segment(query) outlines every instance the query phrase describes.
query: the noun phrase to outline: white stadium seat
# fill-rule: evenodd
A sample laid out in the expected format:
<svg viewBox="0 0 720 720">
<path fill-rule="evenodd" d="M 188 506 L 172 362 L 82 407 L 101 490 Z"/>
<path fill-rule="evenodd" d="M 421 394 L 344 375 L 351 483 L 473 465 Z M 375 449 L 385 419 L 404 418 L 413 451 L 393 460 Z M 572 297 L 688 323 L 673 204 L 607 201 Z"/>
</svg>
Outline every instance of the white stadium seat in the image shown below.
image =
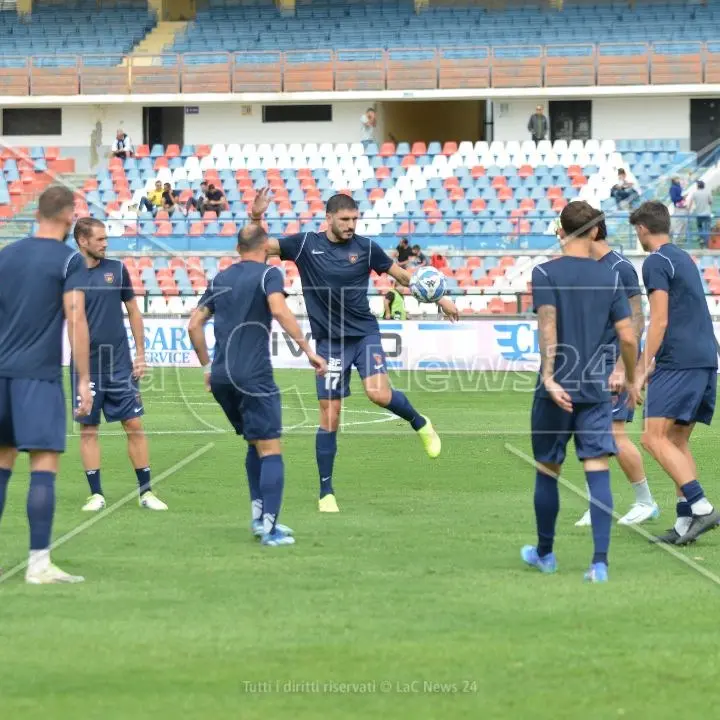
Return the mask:
<svg viewBox="0 0 720 720">
<path fill-rule="evenodd" d="M 226 149 L 225 144 L 217 143 L 213 145 L 212 144 L 211 153 L 210 153 L 213 157 L 217 157 L 222 155 L 226 155 Z"/>
</svg>

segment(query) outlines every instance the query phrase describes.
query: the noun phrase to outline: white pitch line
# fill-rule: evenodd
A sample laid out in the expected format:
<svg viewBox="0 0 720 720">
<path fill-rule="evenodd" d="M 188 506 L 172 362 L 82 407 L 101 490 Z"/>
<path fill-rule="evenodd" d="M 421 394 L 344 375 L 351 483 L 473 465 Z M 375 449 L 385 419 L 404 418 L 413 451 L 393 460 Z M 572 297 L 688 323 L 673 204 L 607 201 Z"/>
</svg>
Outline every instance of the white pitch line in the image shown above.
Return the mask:
<svg viewBox="0 0 720 720">
<path fill-rule="evenodd" d="M 233 430 L 226 429 L 220 430 L 211 430 L 192 429 L 188 430 L 146 430 L 144 435 L 188 435 L 221 434 L 235 434 Z M 391 414 L 387 414 L 382 417 L 374 420 L 354 421 L 342 424 L 342 427 L 365 425 L 384 423 L 395 420 L 401 420 L 396 416 Z M 283 430 L 287 431 L 299 428 L 317 429 L 320 425 L 295 425 L 284 427 Z M 106 437 L 111 437 L 115 436 L 126 437 L 125 431 L 110 432 L 101 432 L 101 436 Z M 68 433 L 67 437 L 80 437 L 80 433 Z"/>
<path fill-rule="evenodd" d="M 152 401 L 152 405 L 187 405 L 196 406 L 219 407 L 217 403 L 213 402 L 207 402 L 191 401 L 185 402 L 178 400 L 169 401 L 163 400 L 161 401 Z M 360 409 L 344 408 L 343 412 L 348 413 L 352 413 L 378 415 L 384 417 L 388 414 L 384 412 Z M 282 405 L 283 410 L 302 410 L 304 409 L 297 406 L 290 406 Z"/>
</svg>

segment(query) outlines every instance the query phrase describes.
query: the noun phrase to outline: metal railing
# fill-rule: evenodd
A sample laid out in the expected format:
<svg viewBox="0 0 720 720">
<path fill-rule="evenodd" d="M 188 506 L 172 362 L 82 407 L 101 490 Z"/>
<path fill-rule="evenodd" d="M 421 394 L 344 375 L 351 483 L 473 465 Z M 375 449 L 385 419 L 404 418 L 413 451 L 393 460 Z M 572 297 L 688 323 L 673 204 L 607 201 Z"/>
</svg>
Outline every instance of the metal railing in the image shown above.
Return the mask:
<svg viewBox="0 0 720 720">
<path fill-rule="evenodd" d="M 0 96 L 84 95 L 176 93 L 254 93 L 510 88 L 589 86 L 696 84 L 720 82 L 720 42 L 659 42 L 655 43 L 604 43 L 594 44 L 372 49 L 221 52 L 122 56 L 101 54 L 21 56 L 0 55 Z"/>
</svg>

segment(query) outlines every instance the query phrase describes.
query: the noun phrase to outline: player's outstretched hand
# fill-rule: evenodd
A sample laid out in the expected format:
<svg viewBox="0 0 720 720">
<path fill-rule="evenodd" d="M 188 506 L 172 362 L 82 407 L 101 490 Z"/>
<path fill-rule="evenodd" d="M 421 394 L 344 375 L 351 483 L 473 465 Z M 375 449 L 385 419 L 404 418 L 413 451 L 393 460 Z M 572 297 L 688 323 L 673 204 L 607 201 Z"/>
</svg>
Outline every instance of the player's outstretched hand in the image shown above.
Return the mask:
<svg viewBox="0 0 720 720">
<path fill-rule="evenodd" d="M 322 376 L 326 375 L 327 369 L 327 363 L 325 359 L 315 353 L 308 353 L 308 359 L 311 364 L 315 370 L 317 375 Z"/>
<path fill-rule="evenodd" d="M 615 367 L 609 378 L 609 388 L 612 393 L 620 393 L 625 387 L 626 383 L 624 369 Z"/>
<path fill-rule="evenodd" d="M 89 381 L 87 380 L 79 380 L 76 388 L 77 392 L 77 406 L 74 412 L 76 417 L 85 417 L 91 413 L 93 402 L 93 396 Z"/>
<path fill-rule="evenodd" d="M 143 378 L 146 372 L 146 362 L 144 356 L 136 356 L 133 362 L 133 376 L 135 379 L 139 379 Z"/>
<path fill-rule="evenodd" d="M 560 384 L 553 380 L 549 380 L 544 383 L 545 387 L 551 398 L 560 408 L 567 412 L 571 413 L 573 409 L 572 399 L 566 390 L 564 390 Z"/>
<path fill-rule="evenodd" d="M 271 191 L 269 187 L 263 187 L 257 192 L 251 210 L 250 214 L 252 218 L 260 218 L 267 210 L 271 201 Z"/>
<path fill-rule="evenodd" d="M 456 322 L 459 318 L 459 312 L 453 301 L 448 297 L 443 297 L 439 302 L 438 300 L 438 305 L 442 310 L 445 315 L 449 318 L 451 322 Z"/>
</svg>

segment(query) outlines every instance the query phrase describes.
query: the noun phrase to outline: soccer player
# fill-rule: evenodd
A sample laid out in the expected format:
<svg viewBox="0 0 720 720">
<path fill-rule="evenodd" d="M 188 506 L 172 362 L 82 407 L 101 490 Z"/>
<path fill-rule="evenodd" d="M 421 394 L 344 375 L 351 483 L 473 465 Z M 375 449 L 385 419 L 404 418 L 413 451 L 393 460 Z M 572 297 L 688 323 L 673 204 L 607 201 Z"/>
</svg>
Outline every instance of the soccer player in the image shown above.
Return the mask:
<svg viewBox="0 0 720 720">
<path fill-rule="evenodd" d="M 139 491 L 139 503 L 141 507 L 157 511 L 167 510 L 167 505 L 155 496 L 151 488 L 148 444 L 141 420 L 144 410 L 137 382 L 145 373 L 143 318 L 136 301 L 129 274 L 120 260 L 106 258 L 107 236 L 104 223 L 94 218 L 80 218 L 75 225 L 74 236 L 88 269 L 85 303 L 90 336 L 90 370 L 93 405 L 90 414 L 77 420 L 81 425 L 81 456 L 91 494 L 82 509 L 87 512 L 96 512 L 105 508 L 106 503 L 101 481 L 101 455 L 98 434 L 101 410 L 107 423 L 120 422 L 127 435 L 128 454 L 136 475 Z M 136 347 L 136 358 L 132 361 L 122 311 L 123 302 L 127 310 L 129 323 Z"/>
<path fill-rule="evenodd" d="M 89 343 L 84 304 L 85 267 L 81 256 L 64 245 L 73 222 L 74 200 L 72 192 L 63 187 L 52 186 L 40 195 L 37 212 L 38 234 L 10 244 L 0 252 L 0 516 L 5 503 L 7 487 L 18 452 L 28 452 L 30 460 L 30 482 L 27 500 L 27 512 L 30 529 L 30 550 L 25 582 L 33 584 L 78 583 L 85 578 L 68 574 L 53 564 L 50 556 L 51 534 L 55 508 L 55 481 L 59 466 L 59 457 L 66 447 L 66 412 L 62 378 L 63 314 L 66 319 L 71 348 L 76 359 L 78 404 L 77 415 L 87 414 L 92 404 L 88 368 Z"/>
<path fill-rule="evenodd" d="M 565 458 L 567 442 L 574 436 L 577 456 L 582 461 L 590 494 L 594 552 L 590 568 L 584 578 L 591 582 L 603 582 L 608 580 L 608 553 L 612 520 L 612 501 L 608 456 L 617 453 L 612 431 L 612 408 L 603 359 L 608 326 L 613 325 L 619 341 L 624 366 L 629 406 L 634 407 L 638 393 L 633 384 L 638 350 L 628 302 L 617 272 L 591 258 L 591 245 L 597 235 L 596 212 L 587 202 L 571 202 L 562 210 L 560 236 L 563 243 L 563 257 L 535 266 L 532 275 L 533 301 L 538 320 L 541 366 L 532 407 L 531 424 L 533 454 L 537 465 L 534 500 L 538 538 L 537 546 L 523 546 L 520 557 L 528 564 L 544 572 L 554 572 L 557 564 L 553 550 L 556 519 L 559 511 L 558 476 Z"/>
<path fill-rule="evenodd" d="M 252 518 L 251 531 L 266 546 L 292 545 L 295 541 L 291 529 L 278 523 L 284 485 L 284 467 L 280 442 L 282 427 L 280 391 L 274 381 L 269 346 L 269 339 L 273 316 L 301 349 L 319 375 L 326 371 L 326 361 L 312 351 L 285 300 L 283 275 L 278 269 L 266 265 L 269 242 L 266 231 L 260 225 L 250 225 L 239 231 L 237 248 L 242 260 L 218 274 L 211 283 L 190 320 L 189 333 L 192 344 L 205 371 L 206 384 L 238 435 L 242 435 L 248 443 L 246 469 L 250 491 Z M 215 351 L 211 364 L 205 339 L 204 326 L 214 316 Z"/>
<path fill-rule="evenodd" d="M 653 541 L 679 545 L 690 543 L 703 533 L 717 526 L 720 514 L 707 499 L 699 482 L 696 464 L 688 445 L 696 422 L 710 425 L 714 413 L 717 381 L 717 356 L 712 320 L 707 307 L 697 266 L 688 254 L 670 242 L 670 215 L 664 204 L 654 201 L 644 203 L 631 214 L 630 221 L 644 250 L 650 253 L 643 263 L 643 279 L 649 297 L 650 315 L 646 340 L 636 379 L 636 388 L 641 390 L 647 380 L 647 391 L 643 445 L 674 481 L 678 497 L 676 522 L 673 528 Z"/>
<path fill-rule="evenodd" d="M 633 525 L 659 517 L 659 509 L 651 494 L 645 473 L 642 455 L 627 434 L 625 426 L 633 420 L 634 411 L 627 406 L 627 394 L 621 391 L 624 384 L 624 370 L 622 360 L 619 356 L 619 343 L 612 323 L 608 328 L 608 334 L 603 344 L 608 348 L 608 360 L 613 370 L 609 380 L 612 397 L 613 434 L 617 447 L 617 461 L 635 492 L 635 500 L 627 513 L 618 520 L 619 525 Z M 603 214 L 598 210 L 596 221 L 598 232 L 590 248 L 592 258 L 608 266 L 610 270 L 617 272 L 630 305 L 632 322 L 639 348 L 644 328 L 644 317 L 642 307 L 642 293 L 635 268 L 625 257 L 611 249 L 607 241 L 607 233 Z M 588 526 L 592 523 L 589 509 L 575 526 Z"/>
<path fill-rule="evenodd" d="M 350 375 L 353 365 L 358 369 L 367 396 L 371 401 L 407 421 L 419 436 L 429 457 L 437 458 L 441 451 L 441 441 L 428 418 L 417 411 L 402 392 L 393 389 L 389 382 L 377 319 L 370 311 L 367 290 L 370 272 L 387 273 L 403 286 L 409 286 L 411 274 L 396 263 L 372 240 L 354 234 L 359 214 L 356 202 L 349 195 L 337 194 L 329 199 L 326 207 L 327 231 L 318 233 L 310 232 L 270 240 L 269 252 L 296 263 L 300 274 L 304 298 L 317 351 L 328 363 L 328 374 L 317 379 L 317 392 L 320 408 L 319 427 L 316 436 L 316 459 L 320 478 L 319 511 L 324 512 L 339 512 L 333 484 L 333 470 L 337 449 L 337 433 L 340 421 L 342 399 L 350 396 Z M 269 191 L 263 188 L 256 197 L 251 212 L 253 223 L 260 223 L 270 201 Z M 447 315 L 456 320 L 459 312 L 447 296 L 437 303 Z"/>
</svg>

